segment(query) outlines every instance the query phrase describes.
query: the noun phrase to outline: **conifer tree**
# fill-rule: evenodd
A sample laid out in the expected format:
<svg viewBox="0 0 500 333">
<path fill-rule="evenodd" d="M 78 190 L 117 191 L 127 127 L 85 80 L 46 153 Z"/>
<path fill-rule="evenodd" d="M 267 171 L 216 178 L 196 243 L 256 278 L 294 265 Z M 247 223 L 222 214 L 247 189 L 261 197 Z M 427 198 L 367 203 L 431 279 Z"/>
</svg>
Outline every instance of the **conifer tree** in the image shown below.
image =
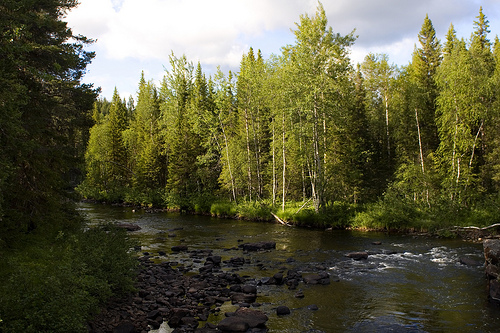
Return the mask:
<svg viewBox="0 0 500 333">
<path fill-rule="evenodd" d="M 438 94 L 438 89 L 436 83 L 436 72 L 441 62 L 441 48 L 431 21 L 426 15 L 419 36 L 419 47 L 415 47 L 411 63 L 405 68 L 404 73 L 398 78 L 399 110 L 398 136 L 399 141 L 398 150 L 398 168 L 395 181 L 400 185 L 404 184 L 404 194 L 412 198 L 415 203 L 425 203 L 430 206 L 433 171 L 433 155 L 439 144 L 439 140 L 436 123 L 436 102 Z"/>
<path fill-rule="evenodd" d="M 128 182 L 131 175 L 128 165 L 128 158 L 123 135 L 128 126 L 128 111 L 126 106 L 123 101 L 122 101 L 116 88 L 115 88 L 107 119 L 107 134 L 109 138 L 109 161 L 107 161 L 110 165 L 111 178 L 115 181 L 117 186 L 119 187 L 128 185 Z"/>
<path fill-rule="evenodd" d="M 193 94 L 193 64 L 187 60 L 185 55 L 179 58 L 172 54 L 170 57 L 171 71 L 167 73 L 161 87 L 162 101 L 162 114 L 163 138 L 165 146 L 168 170 L 168 176 L 166 188 L 170 195 L 169 204 L 188 210 L 188 198 L 199 191 L 199 179 L 196 174 L 197 168 L 197 156 L 199 152 L 200 141 L 198 136 L 194 132 L 189 120 L 189 108 Z"/>
<path fill-rule="evenodd" d="M 83 143 L 81 136 L 91 125 L 91 110 L 97 92 L 91 86 L 80 83 L 87 67 L 95 53 L 85 51 L 84 47 L 93 41 L 82 36 L 75 36 L 64 20 L 66 13 L 77 5 L 77 1 L 67 0 L 50 0 L 46 1 L 1 1 L 0 10 L 0 156 L 0 238 L 5 241 L 11 234 L 30 232 L 40 227 L 59 228 L 56 217 L 63 215 L 69 181 L 76 175 Z"/>
<path fill-rule="evenodd" d="M 191 101 L 189 113 L 190 123 L 193 129 L 193 134 L 197 136 L 199 140 L 199 145 L 197 155 L 197 172 L 200 182 L 199 193 L 206 195 L 215 193 L 218 188 L 218 179 L 220 171 L 219 163 L 221 151 L 221 145 L 219 141 L 219 126 L 216 115 L 213 93 L 213 83 L 207 79 L 201 68 L 201 64 L 198 63 L 195 73 L 193 87 L 193 97 Z"/>
<path fill-rule="evenodd" d="M 129 127 L 125 136 L 129 154 L 129 163 L 134 175 L 134 186 L 142 192 L 149 192 L 152 190 L 156 190 L 165 185 L 165 169 L 160 148 L 162 144 L 159 134 L 160 103 L 157 91 L 152 81 L 146 82 L 142 72 L 140 80 L 136 106 Z"/>
</svg>

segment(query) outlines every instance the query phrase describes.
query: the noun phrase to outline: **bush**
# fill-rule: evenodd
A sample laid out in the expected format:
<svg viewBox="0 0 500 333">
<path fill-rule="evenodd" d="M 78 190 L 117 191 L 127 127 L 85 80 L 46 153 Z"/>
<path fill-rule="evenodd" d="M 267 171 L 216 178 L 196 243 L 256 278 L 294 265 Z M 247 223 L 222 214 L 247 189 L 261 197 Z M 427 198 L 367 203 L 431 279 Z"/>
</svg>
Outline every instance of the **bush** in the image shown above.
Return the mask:
<svg viewBox="0 0 500 333">
<path fill-rule="evenodd" d="M 364 211 L 356 213 L 352 222 L 352 226 L 356 228 L 361 228 L 382 230 L 399 230 L 397 231 L 415 229 L 426 230 L 426 214 L 416 205 L 409 201 L 402 199 L 387 196 L 375 203 L 367 205 Z"/>
<path fill-rule="evenodd" d="M 282 220 L 287 221 L 299 226 L 307 226 L 319 228 L 326 228 L 330 227 L 337 228 L 344 228 L 350 225 L 352 219 L 356 211 L 359 209 L 357 205 L 343 202 L 335 202 L 325 207 L 323 211 L 318 213 L 311 207 L 302 207 L 304 203 L 298 202 L 287 204 L 285 211 L 279 211 L 275 214 Z"/>
<path fill-rule="evenodd" d="M 269 206 L 263 202 L 244 202 L 237 205 L 237 214 L 238 218 L 250 220 L 260 220 L 267 221 L 272 219 L 271 211 Z"/>
<path fill-rule="evenodd" d="M 110 296 L 132 290 L 133 284 L 134 270 L 137 260 L 129 253 L 130 245 L 124 231 L 111 228 L 106 225 L 67 235 L 61 232 L 52 240 L 26 239 L 31 244 L 22 250 L 3 252 L 0 256 L 0 278 L 2 282 L 0 286 L 0 332 L 86 332 L 86 322 Z"/>
<path fill-rule="evenodd" d="M 216 202 L 211 205 L 210 212 L 212 216 L 221 217 L 236 217 L 237 213 L 237 208 L 235 204 L 231 202 Z"/>
</svg>

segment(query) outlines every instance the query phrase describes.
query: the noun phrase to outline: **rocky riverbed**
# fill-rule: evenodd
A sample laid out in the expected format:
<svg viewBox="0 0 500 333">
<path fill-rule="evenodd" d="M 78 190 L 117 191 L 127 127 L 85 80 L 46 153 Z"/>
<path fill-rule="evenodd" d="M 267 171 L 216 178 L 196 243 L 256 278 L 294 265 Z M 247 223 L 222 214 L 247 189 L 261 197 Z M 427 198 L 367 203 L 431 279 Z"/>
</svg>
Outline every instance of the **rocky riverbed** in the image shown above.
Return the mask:
<svg viewBox="0 0 500 333">
<path fill-rule="evenodd" d="M 266 278 L 258 278 L 238 274 L 238 270 L 252 263 L 243 257 L 234 257 L 223 261 L 221 257 L 213 254 L 212 250 L 190 250 L 185 246 L 175 246 L 168 258 L 164 252 L 153 258 L 147 253 L 140 257 L 140 270 L 136 287 L 137 291 L 125 298 L 113 300 L 89 325 L 89 332 L 110 332 L 119 333 L 146 332 L 157 329 L 166 323 L 172 332 L 266 332 L 267 314 L 260 310 L 258 287 L 262 285 L 275 285 L 294 290 L 301 284 L 328 284 L 333 280 L 327 272 L 325 267 L 318 267 L 304 275 L 299 268 L 285 269 Z M 239 247 L 243 253 L 253 252 L 272 251 L 276 246 L 275 242 L 243 243 Z M 290 315 L 290 309 L 285 305 L 275 306 L 276 315 Z M 238 310 L 223 313 L 221 306 L 230 303 L 235 305 Z M 191 262 L 179 264 L 176 258 L 180 254 L 189 256 Z M 304 297 L 300 290 L 293 293 L 296 298 Z M 210 322 L 209 318 L 217 318 L 216 322 Z M 315 306 L 311 305 L 311 311 L 316 310 Z M 192 271 L 195 266 L 198 272 Z"/>
</svg>

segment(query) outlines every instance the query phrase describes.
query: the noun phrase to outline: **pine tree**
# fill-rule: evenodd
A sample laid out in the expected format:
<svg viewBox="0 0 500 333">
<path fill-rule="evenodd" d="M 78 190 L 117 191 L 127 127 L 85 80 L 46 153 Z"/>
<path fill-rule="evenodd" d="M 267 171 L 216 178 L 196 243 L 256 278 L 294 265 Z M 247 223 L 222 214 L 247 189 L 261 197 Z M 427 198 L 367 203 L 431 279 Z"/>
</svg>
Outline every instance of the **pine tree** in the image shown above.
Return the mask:
<svg viewBox="0 0 500 333">
<path fill-rule="evenodd" d="M 197 157 L 199 152 L 200 140 L 190 125 L 189 112 L 190 103 L 193 96 L 193 64 L 187 60 L 186 56 L 177 59 L 172 53 L 170 57 L 171 71 L 167 73 L 162 85 L 161 90 L 163 103 L 161 108 L 162 113 L 163 137 L 165 147 L 168 169 L 168 176 L 166 188 L 170 195 L 169 204 L 185 209 L 189 209 L 189 197 L 199 191 L 200 180 L 197 174 Z"/>
<path fill-rule="evenodd" d="M 134 186 L 142 192 L 149 192 L 156 190 L 165 185 L 165 169 L 161 154 L 160 148 L 162 144 L 159 134 L 160 103 L 158 94 L 155 86 L 152 81 L 146 82 L 142 72 L 139 87 L 137 99 L 137 104 L 134 110 L 130 125 L 125 135 L 129 153 L 129 163 L 134 175 Z"/>
<path fill-rule="evenodd" d="M 24 1 L 3 1 L 0 7 L 0 114 L 0 210 L 0 238 L 6 240 L 11 233 L 32 231 L 40 227 L 59 229 L 60 224 L 56 223 L 55 217 L 62 215 L 69 182 L 77 173 L 86 134 L 91 124 L 91 111 L 96 92 L 91 86 L 80 83 L 86 67 L 94 57 L 93 53 L 84 51 L 84 46 L 93 42 L 82 36 L 75 36 L 63 19 L 68 10 L 76 6 L 76 1 L 51 0 L 42 2 Z"/>
<path fill-rule="evenodd" d="M 453 48 L 454 44 L 458 41 L 457 40 L 456 32 L 453 25 L 451 23 L 448 31 L 446 35 L 446 42 L 443 49 L 444 57 L 451 55 Z"/>
<path fill-rule="evenodd" d="M 398 78 L 399 90 L 399 129 L 398 166 L 396 183 L 400 185 L 404 184 L 404 194 L 412 198 L 415 203 L 424 202 L 430 206 L 433 171 L 433 155 L 439 144 L 439 140 L 436 122 L 436 114 L 438 90 L 436 83 L 436 74 L 441 62 L 441 47 L 430 19 L 426 16 L 420 32 L 418 36 L 420 45 L 414 49 L 412 61 L 405 69 L 404 74 Z"/>
<path fill-rule="evenodd" d="M 122 101 L 116 88 L 115 88 L 107 120 L 107 133 L 109 140 L 109 159 L 108 161 L 112 179 L 117 187 L 126 186 L 128 185 L 131 174 L 128 164 L 128 158 L 123 135 L 128 126 L 128 111 L 123 101 Z"/>
<path fill-rule="evenodd" d="M 193 88 L 193 96 L 190 107 L 189 117 L 193 132 L 199 138 L 199 146 L 197 154 L 197 173 L 200 180 L 200 185 L 198 190 L 199 194 L 208 195 L 213 195 L 218 189 L 218 179 L 220 171 L 219 161 L 222 148 L 219 139 L 219 124 L 215 110 L 215 104 L 213 96 L 213 83 L 207 79 L 201 68 L 201 64 L 199 62 L 195 72 Z"/>
</svg>

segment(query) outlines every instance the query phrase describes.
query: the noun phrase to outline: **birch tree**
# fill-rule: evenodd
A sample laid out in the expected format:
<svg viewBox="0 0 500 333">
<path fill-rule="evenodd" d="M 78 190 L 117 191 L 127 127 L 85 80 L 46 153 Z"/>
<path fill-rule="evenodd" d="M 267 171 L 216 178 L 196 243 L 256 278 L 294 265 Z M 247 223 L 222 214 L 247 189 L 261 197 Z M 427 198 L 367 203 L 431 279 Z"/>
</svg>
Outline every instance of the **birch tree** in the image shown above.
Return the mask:
<svg viewBox="0 0 500 333">
<path fill-rule="evenodd" d="M 326 203 L 325 193 L 327 186 L 327 178 L 329 162 L 334 163 L 333 153 L 338 143 L 332 142 L 334 138 L 331 131 L 335 124 L 335 118 L 341 106 L 343 97 L 339 86 L 343 83 L 351 68 L 348 56 L 348 47 L 352 45 L 355 39 L 352 33 L 345 36 L 333 32 L 332 28 L 327 26 L 327 19 L 323 6 L 319 4 L 315 15 L 311 17 L 307 14 L 301 16 L 295 32 L 296 44 L 288 46 L 283 49 L 288 58 L 291 74 L 291 89 L 294 94 L 293 102 L 298 110 L 295 116 L 295 126 L 301 127 L 293 133 L 300 136 L 298 141 L 303 142 L 302 149 L 306 163 L 311 195 L 313 199 L 315 210 L 319 211 Z"/>
<path fill-rule="evenodd" d="M 491 85 L 491 78 L 494 68 L 493 56 L 491 52 L 491 46 L 487 36 L 489 25 L 481 9 L 477 20 L 474 24 L 476 29 L 472 35 L 469 50 L 465 41 L 461 40 L 454 43 L 450 54 L 446 56 L 438 73 L 438 85 L 441 89 L 441 93 L 438 99 L 439 111 L 438 125 L 441 142 L 439 147 L 440 169 L 443 179 L 443 186 L 446 190 L 450 199 L 461 204 L 467 204 L 472 195 L 476 195 L 481 188 L 478 185 L 479 175 L 483 162 L 488 134 L 487 129 L 491 111 L 493 99 Z"/>
</svg>

